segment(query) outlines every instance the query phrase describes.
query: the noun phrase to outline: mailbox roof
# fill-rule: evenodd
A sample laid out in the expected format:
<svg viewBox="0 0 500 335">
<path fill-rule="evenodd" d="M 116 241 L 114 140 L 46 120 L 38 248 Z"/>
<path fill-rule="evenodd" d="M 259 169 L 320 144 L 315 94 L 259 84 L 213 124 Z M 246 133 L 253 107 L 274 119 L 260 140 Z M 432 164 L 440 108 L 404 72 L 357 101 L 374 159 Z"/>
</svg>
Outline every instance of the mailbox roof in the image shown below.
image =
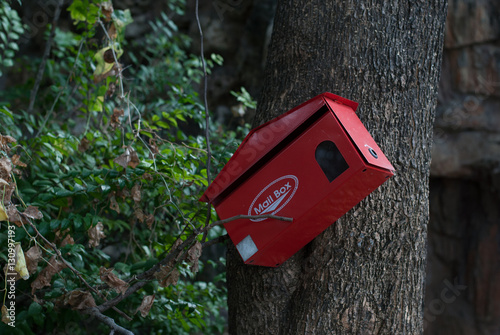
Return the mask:
<svg viewBox="0 0 500 335">
<path fill-rule="evenodd" d="M 307 101 L 287 112 L 251 130 L 228 162 L 207 189 L 200 199 L 200 201 L 209 202 L 215 201 L 220 196 L 229 191 L 242 182 L 265 163 L 266 159 L 266 155 L 274 155 L 273 151 L 278 147 L 281 142 L 296 130 L 322 107 L 332 102 L 349 107 L 353 112 L 358 108 L 358 103 L 330 93 L 325 92 Z M 383 159 L 382 166 L 390 170 L 395 170 L 382 153 L 371 137 L 371 141 L 370 145 L 380 153 Z M 360 143 L 356 143 L 365 159 L 370 163 L 371 158 L 359 148 Z M 349 130 L 345 128 L 345 124 L 340 120 L 348 134 L 352 137 Z M 354 128 L 354 133 L 358 130 Z M 358 120 L 362 127 L 362 123 Z"/>
</svg>

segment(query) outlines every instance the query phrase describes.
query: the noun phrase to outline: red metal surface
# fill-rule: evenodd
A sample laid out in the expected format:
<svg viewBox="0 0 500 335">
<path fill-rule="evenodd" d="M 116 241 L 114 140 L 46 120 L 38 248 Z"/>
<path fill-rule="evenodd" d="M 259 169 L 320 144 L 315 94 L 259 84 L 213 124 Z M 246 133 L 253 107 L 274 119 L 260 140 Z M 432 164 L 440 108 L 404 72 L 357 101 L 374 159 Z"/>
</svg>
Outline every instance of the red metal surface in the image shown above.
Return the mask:
<svg viewBox="0 0 500 335">
<path fill-rule="evenodd" d="M 250 132 L 233 156 L 199 200 L 212 202 L 220 218 L 224 219 L 242 214 L 251 215 L 272 214 L 293 218 L 293 223 L 270 219 L 246 220 L 241 219 L 227 223 L 225 227 L 231 239 L 236 246 L 245 263 L 266 266 L 278 266 L 285 261 L 394 174 L 394 169 L 355 114 L 356 103 L 329 93 L 324 93 Z"/>
</svg>

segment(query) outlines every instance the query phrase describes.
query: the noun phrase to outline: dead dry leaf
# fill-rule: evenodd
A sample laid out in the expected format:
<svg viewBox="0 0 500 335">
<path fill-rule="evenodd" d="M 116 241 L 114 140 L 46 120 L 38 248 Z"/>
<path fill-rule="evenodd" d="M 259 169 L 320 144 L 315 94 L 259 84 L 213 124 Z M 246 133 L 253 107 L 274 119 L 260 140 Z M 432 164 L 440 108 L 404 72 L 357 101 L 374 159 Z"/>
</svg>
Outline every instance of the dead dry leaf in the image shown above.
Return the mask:
<svg viewBox="0 0 500 335">
<path fill-rule="evenodd" d="M 116 39 L 117 35 L 117 32 L 114 22 L 112 22 L 108 30 L 108 34 L 110 37 L 110 39 Z"/>
<path fill-rule="evenodd" d="M 100 244 L 100 240 L 106 237 L 103 231 L 104 227 L 102 223 L 98 222 L 94 227 L 92 227 L 88 230 L 89 240 L 89 247 L 96 247 Z"/>
<path fill-rule="evenodd" d="M 150 137 L 149 142 L 151 153 L 154 156 L 150 158 L 152 158 L 159 153 L 159 149 L 155 140 L 151 138 Z"/>
<path fill-rule="evenodd" d="M 74 310 L 81 310 L 96 307 L 95 301 L 91 293 L 87 291 L 77 290 L 73 290 L 65 295 L 64 300 L 64 304 L 70 306 Z"/>
<path fill-rule="evenodd" d="M 41 258 L 42 254 L 40 249 L 38 245 L 34 245 L 25 253 L 26 265 L 29 273 L 32 274 L 36 272 L 37 268 L 38 262 Z"/>
<path fill-rule="evenodd" d="M 106 97 L 110 97 L 113 96 L 116 90 L 116 84 L 114 83 L 110 83 L 108 89 L 106 93 Z"/>
<path fill-rule="evenodd" d="M 113 161 L 124 168 L 129 167 L 134 168 L 138 166 L 140 162 L 137 153 L 133 148 L 129 146 L 125 150 L 125 152 L 121 155 L 115 158 Z"/>
<path fill-rule="evenodd" d="M 152 229 L 153 223 L 154 225 L 155 218 L 153 214 L 147 214 L 145 218 L 146 224 L 148 228 L 148 229 Z"/>
<path fill-rule="evenodd" d="M 80 141 L 78 145 L 78 150 L 81 152 L 85 152 L 89 149 L 90 145 L 90 141 L 85 137 L 83 137 Z"/>
<path fill-rule="evenodd" d="M 145 216 L 141 208 L 137 207 L 136 209 L 135 207 L 134 214 L 135 216 L 140 223 L 143 223 L 145 218 Z"/>
<path fill-rule="evenodd" d="M 175 252 L 175 251 L 183 242 L 179 237 L 173 244 L 170 249 L 170 252 Z M 180 255 L 181 254 L 179 254 L 176 259 L 178 260 Z"/>
<path fill-rule="evenodd" d="M 136 313 L 140 311 L 142 317 L 146 317 L 149 312 L 149 311 L 153 305 L 155 297 L 154 293 L 153 295 L 149 295 L 144 297 L 141 303 L 141 304 L 136 311 Z"/>
<path fill-rule="evenodd" d="M 99 272 L 101 280 L 107 284 L 112 288 L 118 293 L 121 294 L 125 293 L 129 286 L 126 282 L 119 278 L 114 274 L 112 273 L 113 269 L 113 268 L 109 269 L 105 269 L 107 268 L 101 266 Z"/>
<path fill-rule="evenodd" d="M 12 156 L 12 163 L 17 166 L 22 167 L 27 167 L 27 165 L 20 160 L 20 156 L 16 154 Z"/>
<path fill-rule="evenodd" d="M 193 273 L 197 273 L 199 270 L 199 259 L 202 253 L 202 247 L 201 243 L 198 241 L 188 250 L 187 255 L 187 260 L 192 263 L 191 270 Z"/>
<path fill-rule="evenodd" d="M 1 310 L 2 317 L 1 319 L 3 323 L 8 324 L 11 322 L 11 319 L 9 318 L 8 311 L 7 307 L 4 305 L 2 305 Z M 142 311 L 141 314 L 142 316 Z M 142 304 L 141 305 L 142 307 Z"/>
<path fill-rule="evenodd" d="M 110 209 L 114 210 L 118 213 L 120 213 L 120 208 L 116 200 L 115 194 L 110 197 Z"/>
<path fill-rule="evenodd" d="M 117 164 L 123 167 L 123 168 L 127 168 L 128 164 L 130 161 L 130 150 L 128 146 L 125 150 L 125 152 L 121 155 L 115 158 L 113 161 Z"/>
<path fill-rule="evenodd" d="M 75 242 L 72 236 L 68 234 L 65 237 L 61 242 L 60 246 L 61 248 L 69 244 L 70 245 L 74 245 L 75 243 Z"/>
<path fill-rule="evenodd" d="M 16 224 L 20 228 L 23 224 L 21 216 L 17 208 L 14 204 L 10 204 L 7 208 L 7 214 L 9 218 L 9 222 Z"/>
<path fill-rule="evenodd" d="M 16 139 L 8 135 L 2 136 L 4 135 L 0 135 L 0 145 L 4 145 L 16 142 Z"/>
<path fill-rule="evenodd" d="M 0 157 L 0 177 L 9 183 L 11 182 L 11 178 L 10 175 L 12 171 L 12 165 L 10 160 L 6 157 L 2 157 L 1 159 Z"/>
<path fill-rule="evenodd" d="M 113 130 L 117 128 L 121 123 L 120 118 L 121 117 L 124 115 L 124 110 L 115 108 L 113 111 L 113 113 L 110 120 L 110 126 Z M 106 56 L 106 53 L 105 54 Z"/>
<path fill-rule="evenodd" d="M 132 168 L 136 168 L 140 163 L 140 161 L 139 159 L 136 151 L 132 149 L 130 156 L 130 160 L 128 164 L 128 166 Z"/>
<path fill-rule="evenodd" d="M 36 206 L 28 206 L 25 210 L 24 212 L 20 213 L 22 215 L 27 217 L 31 219 L 39 219 L 43 218 L 43 214 L 41 212 Z"/>
<path fill-rule="evenodd" d="M 104 1 L 106 2 L 102 2 L 99 6 L 101 7 L 102 15 L 103 13 L 106 19 L 104 20 L 107 22 L 109 22 L 112 18 L 112 14 L 114 10 L 111 1 Z"/>
<path fill-rule="evenodd" d="M 116 191 L 116 196 L 121 198 L 122 199 L 128 199 L 130 196 L 130 192 L 127 188 L 123 188 L 123 189 Z"/>
<path fill-rule="evenodd" d="M 141 200 L 141 185 L 139 184 L 135 184 L 132 188 L 131 192 L 132 196 L 132 199 L 135 201 L 133 202 L 139 203 Z"/>
<path fill-rule="evenodd" d="M 155 273 L 155 278 L 159 280 L 159 285 L 162 287 L 167 287 L 170 285 L 176 285 L 178 281 L 180 274 L 178 270 L 176 268 L 172 269 L 171 267 L 167 266 L 162 266 L 159 271 Z"/>
<path fill-rule="evenodd" d="M 11 183 L 9 186 L 8 184 L 3 195 L 3 200 L 5 205 L 6 204 L 11 203 L 12 194 L 14 193 L 16 186 L 16 184 L 15 183 Z M 1 189 L 3 190 L 3 186 Z"/>
<path fill-rule="evenodd" d="M 29 274 L 28 269 L 26 265 L 26 261 L 23 250 L 20 243 L 15 243 L 15 256 L 16 262 L 15 267 L 15 271 L 25 280 L 29 279 Z"/>
<path fill-rule="evenodd" d="M 173 244 L 171 248 L 171 250 L 174 250 L 178 248 L 183 242 L 179 237 Z"/>
<path fill-rule="evenodd" d="M 37 290 L 42 288 L 46 286 L 50 286 L 51 281 L 53 276 L 67 266 L 65 264 L 57 260 L 56 256 L 52 256 L 49 262 L 45 268 L 41 270 L 37 277 L 31 284 L 32 290 L 32 295 Z"/>
</svg>

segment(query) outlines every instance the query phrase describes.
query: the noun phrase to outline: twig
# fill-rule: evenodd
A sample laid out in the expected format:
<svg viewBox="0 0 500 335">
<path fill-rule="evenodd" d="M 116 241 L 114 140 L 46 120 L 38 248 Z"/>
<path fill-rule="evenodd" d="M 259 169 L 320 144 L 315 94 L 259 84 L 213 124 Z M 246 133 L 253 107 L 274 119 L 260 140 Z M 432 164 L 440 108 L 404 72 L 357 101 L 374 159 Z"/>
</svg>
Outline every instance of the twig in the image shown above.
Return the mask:
<svg viewBox="0 0 500 335">
<path fill-rule="evenodd" d="M 45 128 L 46 124 L 48 121 L 54 110 L 56 105 L 65 89 L 68 87 L 70 79 L 74 73 L 74 71 L 76 67 L 78 58 L 85 43 L 85 39 L 82 39 L 79 46 L 72 69 L 66 80 L 65 86 L 60 89 L 52 104 L 51 109 L 47 112 L 37 133 L 34 137 L 38 137 Z M 76 88 L 77 87 L 78 87 L 76 84 L 69 96 L 71 96 Z"/>
<path fill-rule="evenodd" d="M 203 33 L 199 17 L 198 6 L 199 8 L 199 2 L 200 1 L 196 0 L 195 9 L 195 15 L 199 31 L 200 39 L 200 54 L 202 62 L 204 78 L 204 92 L 203 96 L 204 98 L 205 120 L 205 134 L 207 149 L 207 162 L 206 166 L 207 176 L 207 184 L 210 185 L 211 183 L 211 158 L 210 137 L 209 122 L 210 118 L 208 108 L 207 95 L 207 91 L 208 79 L 204 54 Z M 207 213 L 206 217 L 205 226 L 206 228 L 208 226 L 211 218 L 211 204 L 207 202 Z M 202 238 L 202 242 L 206 242 L 207 235 L 206 231 L 205 231 Z"/>
<path fill-rule="evenodd" d="M 117 68 L 118 71 L 117 76 L 119 80 L 120 90 L 120 99 L 125 99 L 124 89 L 123 84 L 122 69 L 120 64 L 119 64 L 117 55 L 115 49 L 114 45 L 115 43 L 111 37 L 110 37 L 106 28 L 103 23 L 99 18 L 97 21 L 105 34 L 110 46 L 111 52 L 112 50 L 113 59 Z"/>
<path fill-rule="evenodd" d="M 208 241 L 203 243 L 202 246 L 202 248 L 206 248 L 216 244 L 220 244 L 223 243 L 229 239 L 229 237 L 226 233 L 225 235 L 223 235 Z"/>
<path fill-rule="evenodd" d="M 135 335 L 130 331 L 122 327 L 115 323 L 114 319 L 111 318 L 103 314 L 98 310 L 100 309 L 93 307 L 95 308 L 90 308 L 84 311 L 86 313 L 98 319 L 109 327 L 111 328 L 111 333 L 114 333 L 115 331 L 120 334 L 131 335 Z"/>
<path fill-rule="evenodd" d="M 44 53 L 42 57 L 42 61 L 39 67 L 35 81 L 34 86 L 31 92 L 30 97 L 29 105 L 27 110 L 28 114 L 31 114 L 33 109 L 39 87 L 41 83 L 43 76 L 48 56 L 50 55 L 51 45 L 55 35 L 56 25 L 58 21 L 61 12 L 61 8 L 63 4 L 64 0 L 59 0 L 57 3 L 54 15 L 51 26 L 51 31 L 48 39 L 46 43 Z"/>
<path fill-rule="evenodd" d="M 199 234 L 204 233 L 214 227 L 226 223 L 239 219 L 263 219 L 267 218 L 290 222 L 292 222 L 293 218 L 282 217 L 274 215 L 238 215 L 233 217 L 215 222 L 204 228 L 197 233 L 193 233 L 187 237 L 185 241 L 175 248 L 170 250 L 168 254 L 151 268 L 136 277 L 138 281 L 127 289 L 126 292 L 110 300 L 109 300 L 97 307 L 99 311 L 103 312 L 120 302 L 147 284 L 151 280 L 154 278 L 154 274 L 164 265 L 168 264 L 175 260 L 175 264 L 183 259 L 183 257 L 179 257 L 183 250 L 185 249 L 193 243 Z M 209 241 L 204 243 L 202 247 L 207 247 L 213 244 L 219 243 L 223 241 L 222 237 L 215 239 L 216 242 Z M 223 236 L 225 240 L 228 238 Z"/>
<path fill-rule="evenodd" d="M 110 308 L 129 296 L 141 288 L 154 278 L 154 274 L 164 265 L 171 263 L 173 261 L 177 262 L 182 259 L 178 257 L 184 249 L 192 244 L 196 238 L 200 233 L 192 233 L 187 239 L 174 249 L 171 249 L 167 255 L 163 259 L 157 263 L 151 268 L 136 277 L 139 281 L 134 284 L 127 289 L 126 292 L 112 299 L 107 301 L 96 308 L 103 312 Z"/>
<path fill-rule="evenodd" d="M 101 312 L 103 312 L 110 308 L 111 308 L 129 296 L 137 291 L 149 282 L 149 280 L 143 280 L 145 281 L 141 281 L 137 282 L 128 288 L 126 292 L 120 295 L 119 295 L 112 299 L 107 301 L 96 308 Z"/>
<path fill-rule="evenodd" d="M 293 222 L 293 218 L 283 217 L 270 214 L 265 214 L 267 215 L 239 215 L 228 218 L 223 220 L 217 221 L 204 228 L 202 231 L 207 231 L 211 229 L 216 226 L 222 225 L 229 222 L 240 219 L 248 219 L 252 220 L 263 219 L 273 219 L 282 221 Z"/>
<path fill-rule="evenodd" d="M 73 267 L 62 255 L 59 249 L 51 242 L 47 239 L 40 233 L 36 227 L 30 220 L 26 219 L 30 225 L 35 231 L 36 234 L 48 245 L 53 249 L 56 254 L 67 267 L 82 281 L 87 288 L 93 292 L 106 301 L 106 298 L 102 294 L 102 293 L 97 290 L 90 285 L 82 276 L 80 272 Z M 114 310 L 129 321 L 133 320 L 129 316 L 117 308 L 113 306 L 113 310 Z"/>
</svg>

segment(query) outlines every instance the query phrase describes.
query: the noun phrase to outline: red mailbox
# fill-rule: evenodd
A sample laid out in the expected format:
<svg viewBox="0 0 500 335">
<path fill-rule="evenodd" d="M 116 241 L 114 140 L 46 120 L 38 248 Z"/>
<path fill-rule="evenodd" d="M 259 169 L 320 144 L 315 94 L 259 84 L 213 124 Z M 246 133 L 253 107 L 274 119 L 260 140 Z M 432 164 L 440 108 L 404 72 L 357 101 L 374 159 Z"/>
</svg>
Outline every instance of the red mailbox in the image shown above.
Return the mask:
<svg viewBox="0 0 500 335">
<path fill-rule="evenodd" d="M 356 115 L 357 103 L 330 93 L 323 93 L 280 116 L 252 130 L 200 199 L 213 204 L 220 218 L 224 219 L 239 215 L 258 215 L 271 214 L 293 218 L 293 223 L 272 219 L 238 219 L 224 225 L 245 263 L 273 267 L 279 266 L 393 175 L 395 170 Z"/>
</svg>

